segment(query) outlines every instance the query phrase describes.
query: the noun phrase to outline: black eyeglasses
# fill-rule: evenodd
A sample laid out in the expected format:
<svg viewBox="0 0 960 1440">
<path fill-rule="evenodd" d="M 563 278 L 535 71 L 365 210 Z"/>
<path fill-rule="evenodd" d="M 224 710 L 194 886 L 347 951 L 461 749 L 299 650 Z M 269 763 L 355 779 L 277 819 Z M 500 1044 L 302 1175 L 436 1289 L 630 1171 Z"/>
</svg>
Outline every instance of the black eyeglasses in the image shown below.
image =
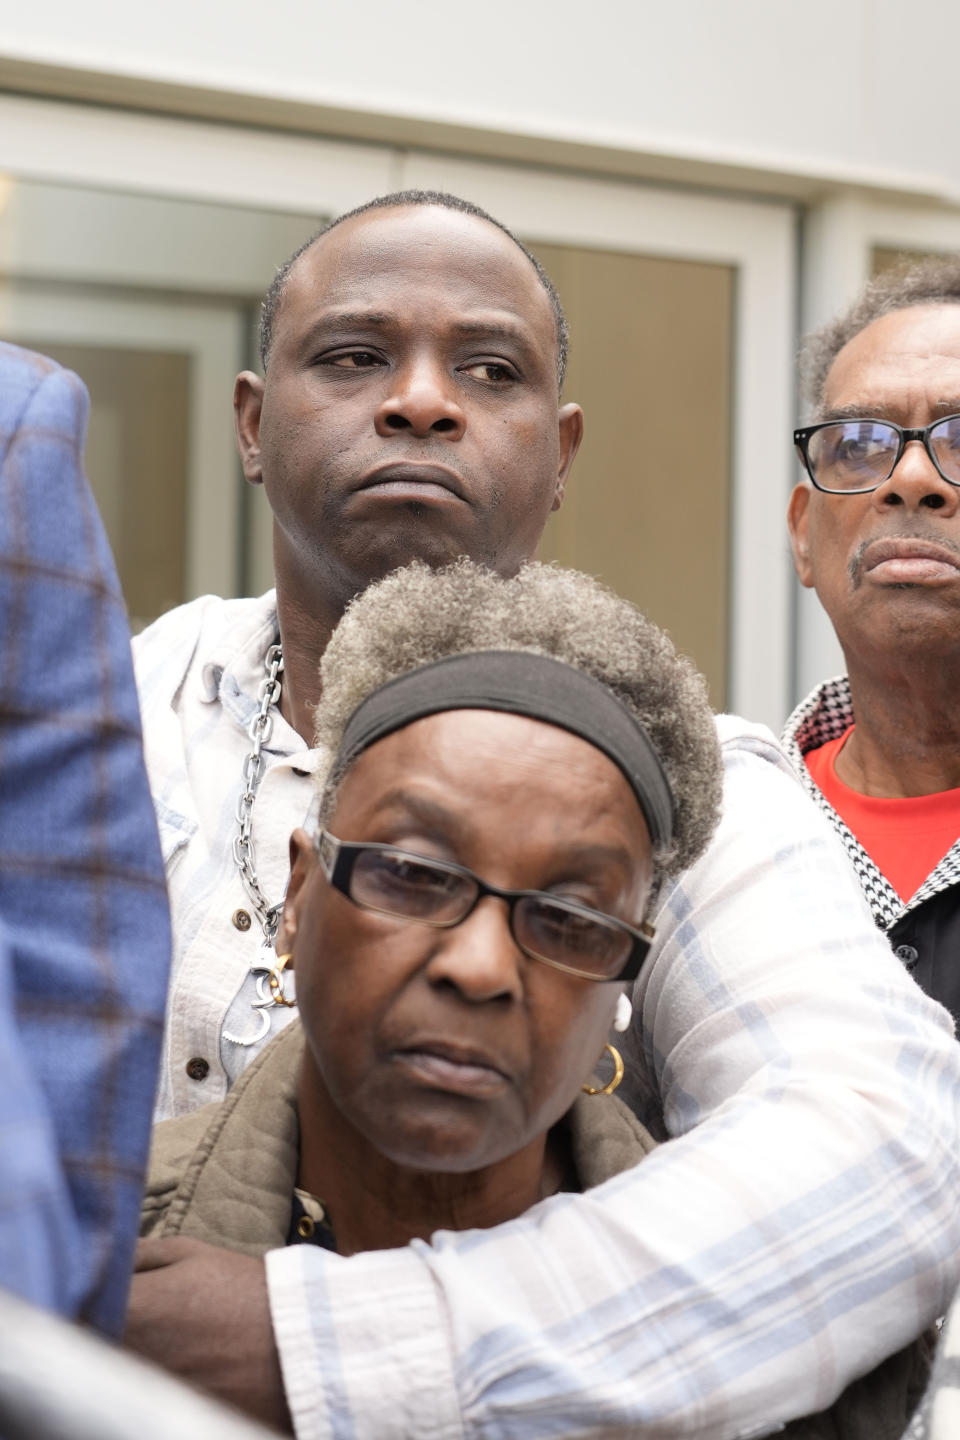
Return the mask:
<svg viewBox="0 0 960 1440">
<path fill-rule="evenodd" d="M 467 919 L 484 896 L 493 896 L 508 902 L 510 931 L 518 947 L 530 958 L 588 980 L 605 981 L 635 979 L 647 955 L 655 931 L 646 922 L 640 929 L 579 903 L 538 891 L 509 891 L 488 884 L 466 868 L 381 844 L 344 842 L 322 829 L 316 839 L 320 862 L 330 883 L 360 908 L 441 928 L 455 927 Z"/>
<path fill-rule="evenodd" d="M 960 486 L 960 415 L 950 415 L 919 429 L 904 428 L 892 422 L 869 418 L 841 421 L 829 421 L 795 430 L 794 442 L 814 487 L 828 493 L 864 493 L 877 489 L 889 479 L 900 460 L 907 442 L 921 441 L 938 474 L 951 485 Z"/>
</svg>

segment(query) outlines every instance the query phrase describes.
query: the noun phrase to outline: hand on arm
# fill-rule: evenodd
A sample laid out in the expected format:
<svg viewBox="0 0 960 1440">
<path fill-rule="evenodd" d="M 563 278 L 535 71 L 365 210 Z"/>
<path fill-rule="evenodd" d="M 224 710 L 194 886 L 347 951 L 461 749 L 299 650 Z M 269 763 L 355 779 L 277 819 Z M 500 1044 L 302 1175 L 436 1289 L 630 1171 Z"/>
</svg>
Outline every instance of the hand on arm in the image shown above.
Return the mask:
<svg viewBox="0 0 960 1440">
<path fill-rule="evenodd" d="M 184 1238 L 142 1240 L 138 1247 L 125 1338 L 126 1346 L 186 1381 L 284 1433 L 292 1432 L 272 1329 L 263 1261 Z"/>
</svg>

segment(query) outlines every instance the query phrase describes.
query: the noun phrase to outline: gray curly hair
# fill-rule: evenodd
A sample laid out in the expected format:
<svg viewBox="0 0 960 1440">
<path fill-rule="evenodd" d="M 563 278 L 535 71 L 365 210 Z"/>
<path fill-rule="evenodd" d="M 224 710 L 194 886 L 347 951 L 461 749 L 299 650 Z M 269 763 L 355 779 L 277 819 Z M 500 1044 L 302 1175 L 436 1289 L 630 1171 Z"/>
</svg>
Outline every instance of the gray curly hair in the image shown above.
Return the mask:
<svg viewBox="0 0 960 1440">
<path fill-rule="evenodd" d="M 632 605 L 583 573 L 543 564 L 529 563 L 513 578 L 504 579 L 465 558 L 436 571 L 417 561 L 374 584 L 350 603 L 321 661 L 322 697 L 316 712 L 316 742 L 336 756 L 350 715 L 367 696 L 391 679 L 427 664 L 456 654 L 487 650 L 526 651 L 562 660 L 605 684 L 645 727 L 664 767 L 675 798 L 676 815 L 672 845 L 655 849 L 652 901 L 666 881 L 692 864 L 706 848 L 718 817 L 722 785 L 719 748 L 704 681 L 690 662 L 679 656 L 667 636 Z M 347 767 L 339 763 L 322 782 L 319 822 L 329 821 Z"/>
<path fill-rule="evenodd" d="M 867 284 L 850 307 L 838 317 L 803 338 L 799 353 L 799 368 L 803 398 L 814 420 L 823 413 L 825 383 L 829 371 L 840 350 L 871 323 L 882 316 L 912 306 L 931 304 L 960 304 L 960 256 L 946 256 L 906 262 L 878 275 Z"/>
</svg>

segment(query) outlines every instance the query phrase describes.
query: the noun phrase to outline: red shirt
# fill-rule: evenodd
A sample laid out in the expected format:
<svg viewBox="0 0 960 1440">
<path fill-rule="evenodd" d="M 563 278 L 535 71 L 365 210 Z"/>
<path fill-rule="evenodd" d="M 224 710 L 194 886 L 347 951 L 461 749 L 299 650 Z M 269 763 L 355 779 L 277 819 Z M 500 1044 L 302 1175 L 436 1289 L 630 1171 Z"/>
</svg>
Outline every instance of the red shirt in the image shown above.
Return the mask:
<svg viewBox="0 0 960 1440">
<path fill-rule="evenodd" d="M 846 785 L 836 774 L 836 758 L 853 729 L 852 725 L 843 735 L 806 754 L 804 758 L 811 777 L 884 876 L 905 902 L 911 898 L 960 835 L 960 789 L 907 798 L 879 798 L 864 795 Z"/>
</svg>

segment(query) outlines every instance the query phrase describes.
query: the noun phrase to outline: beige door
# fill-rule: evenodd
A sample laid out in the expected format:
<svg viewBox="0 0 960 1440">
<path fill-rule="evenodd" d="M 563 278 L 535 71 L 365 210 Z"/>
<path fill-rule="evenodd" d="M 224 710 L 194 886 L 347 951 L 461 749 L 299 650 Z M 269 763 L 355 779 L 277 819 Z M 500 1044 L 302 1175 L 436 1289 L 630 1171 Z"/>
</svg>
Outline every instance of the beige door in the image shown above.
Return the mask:
<svg viewBox="0 0 960 1440">
<path fill-rule="evenodd" d="M 727 696 L 729 610 L 731 387 L 733 340 L 734 269 L 729 266 L 539 244 L 534 249 L 558 287 L 570 322 L 572 346 L 564 398 L 582 403 L 586 418 L 585 438 L 562 509 L 552 518 L 539 555 L 593 573 L 660 623 L 707 676 L 714 706 L 723 709 Z"/>
</svg>

